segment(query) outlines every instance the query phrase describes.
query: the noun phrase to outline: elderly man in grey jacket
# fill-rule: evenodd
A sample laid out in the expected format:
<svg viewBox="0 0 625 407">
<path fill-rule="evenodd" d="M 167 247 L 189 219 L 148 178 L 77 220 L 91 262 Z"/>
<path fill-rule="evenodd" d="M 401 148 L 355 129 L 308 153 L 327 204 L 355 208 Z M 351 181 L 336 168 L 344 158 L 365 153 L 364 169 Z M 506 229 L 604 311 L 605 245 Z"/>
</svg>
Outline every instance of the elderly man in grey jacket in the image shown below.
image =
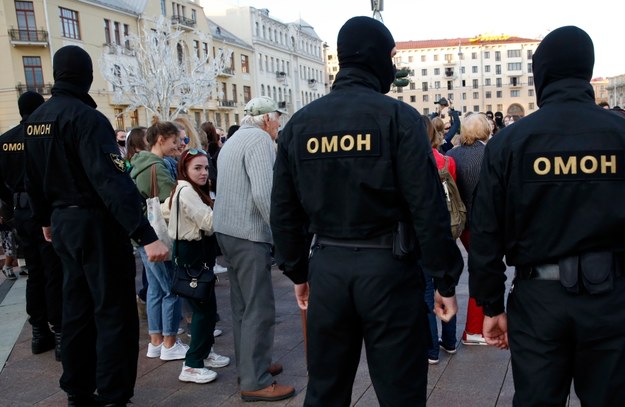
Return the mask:
<svg viewBox="0 0 625 407">
<path fill-rule="evenodd" d="M 230 284 L 234 339 L 238 374 L 240 378 L 241 398 L 246 401 L 276 401 L 294 396 L 294 387 L 277 384 L 272 377 L 282 372 L 282 366 L 272 363 L 275 317 L 275 307 L 271 275 L 271 249 L 273 242 L 270 227 L 270 203 L 275 155 L 275 145 L 282 112 L 271 98 L 263 96 L 252 99 L 246 106 L 240 129 L 226 142 L 220 151 L 218 169 L 217 196 L 214 209 L 214 229 L 221 249 L 229 264 L 228 273 Z"/>
</svg>

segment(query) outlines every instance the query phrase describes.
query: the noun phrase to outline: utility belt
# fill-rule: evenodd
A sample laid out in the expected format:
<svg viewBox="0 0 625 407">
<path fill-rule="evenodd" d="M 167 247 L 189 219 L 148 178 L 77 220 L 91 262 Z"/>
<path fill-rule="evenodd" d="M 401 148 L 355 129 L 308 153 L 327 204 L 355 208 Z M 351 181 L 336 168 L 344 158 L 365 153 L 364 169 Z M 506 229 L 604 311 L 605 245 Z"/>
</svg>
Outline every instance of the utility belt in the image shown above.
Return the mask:
<svg viewBox="0 0 625 407">
<path fill-rule="evenodd" d="M 625 275 L 625 254 L 612 252 L 590 252 L 582 254 L 563 258 L 556 264 L 546 264 L 516 267 L 516 278 L 523 280 L 544 280 L 559 281 L 569 292 L 577 294 L 583 291 L 593 294 L 599 294 L 611 291 L 614 285 L 614 279 Z"/>
<path fill-rule="evenodd" d="M 398 222 L 395 228 L 392 232 L 369 238 L 361 239 L 340 239 L 323 236 L 316 236 L 316 244 L 325 246 L 329 246 L 358 249 L 391 249 L 395 258 L 399 259 L 403 259 L 416 252 L 416 238 L 411 224 L 402 222 Z"/>
</svg>

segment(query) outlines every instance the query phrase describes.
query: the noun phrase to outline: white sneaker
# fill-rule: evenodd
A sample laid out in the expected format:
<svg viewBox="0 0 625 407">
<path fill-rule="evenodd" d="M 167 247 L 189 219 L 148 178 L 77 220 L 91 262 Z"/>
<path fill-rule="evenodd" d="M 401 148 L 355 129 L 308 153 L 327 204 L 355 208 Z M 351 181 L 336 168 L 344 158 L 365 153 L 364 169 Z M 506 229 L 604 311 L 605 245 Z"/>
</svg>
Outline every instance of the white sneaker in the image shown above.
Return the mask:
<svg viewBox="0 0 625 407">
<path fill-rule="evenodd" d="M 18 277 L 14 274 L 13 267 L 3 267 L 2 270 L 7 280 L 16 280 L 17 278 Z"/>
<path fill-rule="evenodd" d="M 186 353 L 189 348 L 189 346 L 185 344 L 178 339 L 177 339 L 175 344 L 170 348 L 168 348 L 163 345 L 160 355 L 160 359 L 165 361 L 178 360 L 186 358 Z"/>
<path fill-rule="evenodd" d="M 470 345 L 468 346 L 477 345 L 487 345 L 487 343 L 482 334 L 470 334 L 465 332 L 462 339 L 462 343 L 465 345 Z"/>
<path fill-rule="evenodd" d="M 185 331 L 185 329 L 181 327 L 179 327 L 177 331 L 177 335 L 180 335 L 184 333 Z"/>
<path fill-rule="evenodd" d="M 187 367 L 183 362 L 183 367 L 181 372 L 179 376 L 179 380 L 184 382 L 205 383 L 214 381 L 217 377 L 217 373 L 206 368 L 195 368 Z"/>
<path fill-rule="evenodd" d="M 215 264 L 213 268 L 213 272 L 216 274 L 222 273 L 226 273 L 227 271 L 227 267 L 222 266 L 216 263 Z"/>
<path fill-rule="evenodd" d="M 217 354 L 211 349 L 211 351 L 207 359 L 204 360 L 205 365 L 212 368 L 219 368 L 227 366 L 230 362 L 230 358 L 228 357 Z"/>
<path fill-rule="evenodd" d="M 162 343 L 157 346 L 153 345 L 150 343 L 148 343 L 147 357 L 150 358 L 157 358 L 161 356 L 161 351 L 163 347 Z"/>
<path fill-rule="evenodd" d="M 214 337 L 216 337 L 221 336 L 223 332 L 221 332 L 223 331 L 219 329 L 215 329 L 214 332 Z"/>
</svg>

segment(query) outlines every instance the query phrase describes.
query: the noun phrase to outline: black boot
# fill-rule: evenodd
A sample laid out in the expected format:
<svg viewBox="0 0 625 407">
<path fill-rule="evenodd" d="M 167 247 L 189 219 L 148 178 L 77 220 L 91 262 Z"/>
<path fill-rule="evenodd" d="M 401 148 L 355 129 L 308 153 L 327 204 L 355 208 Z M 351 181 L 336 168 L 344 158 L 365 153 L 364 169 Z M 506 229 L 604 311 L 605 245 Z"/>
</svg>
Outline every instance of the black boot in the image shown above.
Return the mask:
<svg viewBox="0 0 625 407">
<path fill-rule="evenodd" d="M 56 361 L 61 361 L 61 344 L 62 332 L 59 330 L 54 332 L 55 350 L 55 357 Z"/>
<path fill-rule="evenodd" d="M 47 326 L 32 326 L 32 336 L 31 349 L 33 354 L 38 354 L 46 352 L 55 348 L 55 338 L 53 334 Z"/>
</svg>

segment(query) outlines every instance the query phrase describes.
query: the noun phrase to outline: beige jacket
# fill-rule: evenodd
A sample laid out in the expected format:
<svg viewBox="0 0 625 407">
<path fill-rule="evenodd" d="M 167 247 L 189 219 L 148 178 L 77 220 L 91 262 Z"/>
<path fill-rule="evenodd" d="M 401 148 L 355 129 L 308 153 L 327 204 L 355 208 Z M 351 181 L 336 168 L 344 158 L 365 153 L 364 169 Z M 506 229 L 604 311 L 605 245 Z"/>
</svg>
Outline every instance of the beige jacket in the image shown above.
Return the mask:
<svg viewBox="0 0 625 407">
<path fill-rule="evenodd" d="M 189 182 L 182 180 L 178 180 L 172 203 L 171 209 L 169 209 L 169 197 L 161 206 L 165 218 L 169 214 L 168 233 L 172 239 L 176 239 L 176 230 L 178 227 L 178 240 L 201 240 L 201 235 L 200 231 L 204 230 L 208 235 L 212 235 L 213 231 L 213 212 L 211 208 L 202 201 Z M 178 195 L 180 195 L 180 218 L 178 221 Z"/>
</svg>

